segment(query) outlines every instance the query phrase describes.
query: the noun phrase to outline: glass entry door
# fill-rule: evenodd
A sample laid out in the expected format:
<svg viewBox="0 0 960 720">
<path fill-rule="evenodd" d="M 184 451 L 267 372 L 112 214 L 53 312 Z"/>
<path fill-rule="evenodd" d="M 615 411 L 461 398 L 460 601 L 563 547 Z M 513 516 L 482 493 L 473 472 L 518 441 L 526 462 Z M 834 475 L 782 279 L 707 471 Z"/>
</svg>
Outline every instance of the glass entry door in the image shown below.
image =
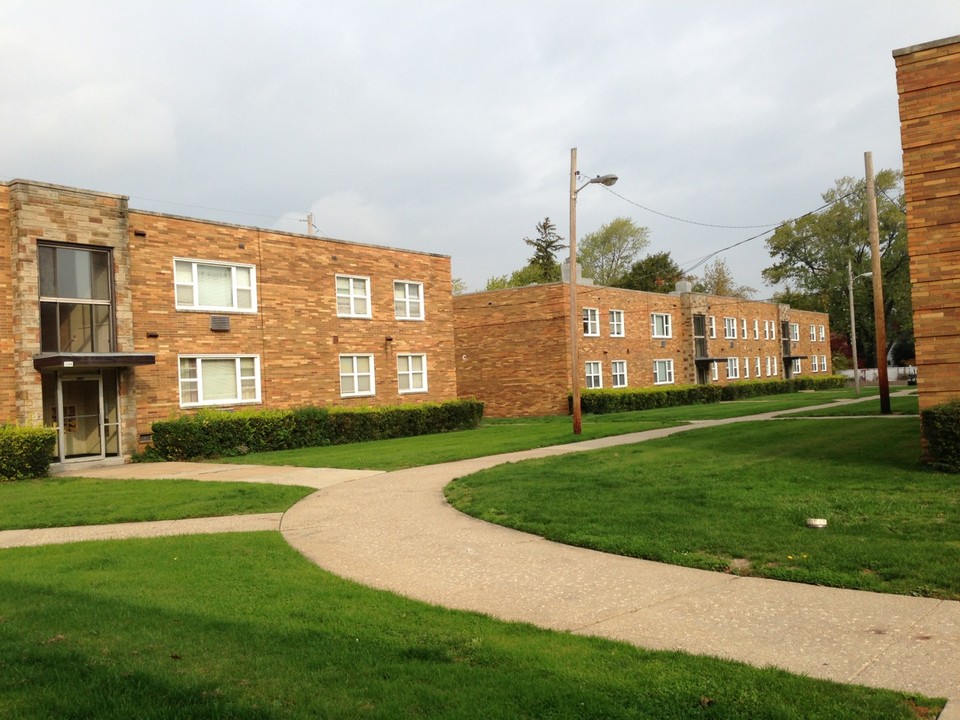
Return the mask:
<svg viewBox="0 0 960 720">
<path fill-rule="evenodd" d="M 82 374 L 61 372 L 44 378 L 44 400 L 45 422 L 58 428 L 57 459 L 61 462 L 75 460 L 92 460 L 119 455 L 119 423 L 117 381 L 117 372 L 111 368 Z"/>
<path fill-rule="evenodd" d="M 83 376 L 60 377 L 62 460 L 104 457 L 104 442 L 102 422 L 102 396 L 100 375 L 91 377 Z"/>
</svg>

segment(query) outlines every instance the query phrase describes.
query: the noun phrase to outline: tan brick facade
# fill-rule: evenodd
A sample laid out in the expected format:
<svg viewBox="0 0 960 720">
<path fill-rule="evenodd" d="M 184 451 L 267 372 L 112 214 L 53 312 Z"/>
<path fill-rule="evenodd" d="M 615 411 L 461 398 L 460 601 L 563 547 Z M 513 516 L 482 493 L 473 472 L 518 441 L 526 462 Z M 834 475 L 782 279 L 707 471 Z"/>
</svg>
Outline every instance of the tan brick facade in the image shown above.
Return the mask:
<svg viewBox="0 0 960 720">
<path fill-rule="evenodd" d="M 38 240 L 68 247 L 93 246 L 111 249 L 116 352 L 155 358 L 155 363 L 120 367 L 119 380 L 123 455 L 134 451 L 154 421 L 193 411 L 196 406 L 180 402 L 180 358 L 254 357 L 259 371 L 259 401 L 217 407 L 291 408 L 307 405 L 334 406 L 389 405 L 450 400 L 456 398 L 450 264 L 448 257 L 130 210 L 124 197 L 22 181 L 0 185 L 0 228 L 10 240 L 11 256 L 0 276 L 1 321 L 8 330 L 0 341 L 0 373 L 15 380 L 0 390 L 0 420 L 34 424 L 44 420 L 42 375 L 70 375 L 69 365 L 40 373 L 34 365 L 40 353 L 40 294 L 38 284 Z M 253 311 L 177 309 L 174 259 L 252 268 L 256 301 Z M 372 356 L 374 393 L 361 396 L 341 397 L 340 356 Z M 370 317 L 340 317 L 337 310 L 337 274 L 363 279 Z M 394 305 L 394 281 L 422 290 L 422 319 L 397 319 Z M 398 383 L 398 355 L 426 356 L 426 375 L 417 375 L 415 392 L 401 392 Z"/>
<path fill-rule="evenodd" d="M 783 305 L 685 292 L 672 294 L 651 293 L 581 284 L 578 288 L 578 310 L 591 321 L 578 339 L 578 368 L 581 388 L 587 387 L 587 369 L 598 370 L 602 388 L 614 387 L 614 369 L 625 370 L 625 387 L 646 387 L 656 385 L 655 367 L 662 371 L 666 360 L 673 368 L 672 384 L 721 383 L 757 378 L 758 362 L 761 378 L 789 376 L 793 369 L 791 357 L 799 361 L 801 374 L 826 375 L 833 369 L 829 349 L 829 322 L 826 314 L 794 311 Z M 486 414 L 493 416 L 530 416 L 566 413 L 570 388 L 569 285 L 558 283 L 457 296 L 454 301 L 458 393 L 461 397 L 472 396 L 484 401 Z M 669 316 L 669 337 L 654 337 L 654 316 Z M 781 341 L 782 323 L 797 323 L 799 341 Z M 704 333 L 698 344 L 695 339 L 695 316 L 702 316 Z M 622 329 L 611 317 L 612 312 L 623 319 Z M 811 341 L 810 326 L 816 328 Z"/>
<path fill-rule="evenodd" d="M 920 410 L 960 397 L 960 40 L 959 36 L 895 51 L 899 100 L 911 278 Z"/>
</svg>

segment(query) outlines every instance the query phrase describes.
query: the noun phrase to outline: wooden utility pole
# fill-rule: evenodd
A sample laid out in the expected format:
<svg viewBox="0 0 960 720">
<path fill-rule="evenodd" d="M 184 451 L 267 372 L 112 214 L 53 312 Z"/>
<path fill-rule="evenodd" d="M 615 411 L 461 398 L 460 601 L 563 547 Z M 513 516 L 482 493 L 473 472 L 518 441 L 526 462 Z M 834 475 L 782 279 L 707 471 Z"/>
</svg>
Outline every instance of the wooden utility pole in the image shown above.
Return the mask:
<svg viewBox="0 0 960 720">
<path fill-rule="evenodd" d="M 307 214 L 307 233 L 310 237 L 314 235 L 314 216 L 312 212 Z"/>
<path fill-rule="evenodd" d="M 581 397 L 579 379 L 578 336 L 582 329 L 582 320 L 577 311 L 577 260 L 576 237 L 577 163 L 577 149 L 572 147 L 570 166 L 569 227 L 569 251 L 570 331 L 571 383 L 573 430 L 574 435 L 580 435 L 582 430 Z"/>
<path fill-rule="evenodd" d="M 887 366 L 886 340 L 880 247 L 879 246 L 879 233 L 876 201 L 875 180 L 873 166 L 872 153 L 868 151 L 865 154 L 866 195 L 868 214 L 868 221 L 872 261 L 876 357 L 880 394 L 881 414 L 891 414 L 890 393 Z"/>
</svg>

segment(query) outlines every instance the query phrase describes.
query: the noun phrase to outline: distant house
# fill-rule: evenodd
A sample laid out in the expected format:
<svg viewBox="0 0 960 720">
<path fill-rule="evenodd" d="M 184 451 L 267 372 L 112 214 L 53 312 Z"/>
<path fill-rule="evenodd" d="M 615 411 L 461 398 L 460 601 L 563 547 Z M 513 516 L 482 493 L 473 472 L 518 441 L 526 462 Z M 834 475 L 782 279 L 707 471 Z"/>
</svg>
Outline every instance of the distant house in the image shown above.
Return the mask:
<svg viewBox="0 0 960 720">
<path fill-rule="evenodd" d="M 894 51 L 898 88 L 913 306 L 919 400 L 921 410 L 946 401 L 960 398 L 960 35 Z"/>
<path fill-rule="evenodd" d="M 581 388 L 618 388 L 737 382 L 747 380 L 831 374 L 829 317 L 825 314 L 798 310 L 774 303 L 691 293 L 689 285 L 681 283 L 678 292 L 666 294 L 578 284 L 577 307 L 580 316 L 577 369 Z M 530 416 L 566 413 L 571 385 L 569 283 L 554 283 L 455 296 L 453 303 L 458 395 L 476 397 L 485 403 L 485 413 L 492 416 Z"/>
<path fill-rule="evenodd" d="M 452 400 L 456 393 L 449 257 L 133 210 L 124 196 L 21 180 L 0 183 L 0 226 L 7 248 L 0 272 L 0 421 L 58 427 L 57 461 L 69 462 L 128 456 L 150 440 L 153 421 L 209 408 L 387 405 Z"/>
</svg>

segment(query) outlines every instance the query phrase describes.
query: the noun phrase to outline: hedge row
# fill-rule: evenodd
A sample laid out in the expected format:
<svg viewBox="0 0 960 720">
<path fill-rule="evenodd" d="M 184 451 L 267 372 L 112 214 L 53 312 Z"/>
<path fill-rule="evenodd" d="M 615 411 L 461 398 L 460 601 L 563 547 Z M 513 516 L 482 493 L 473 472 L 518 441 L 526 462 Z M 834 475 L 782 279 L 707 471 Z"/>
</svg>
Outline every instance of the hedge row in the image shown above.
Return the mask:
<svg viewBox="0 0 960 720">
<path fill-rule="evenodd" d="M 581 411 L 586 413 L 600 414 L 696 404 L 702 404 L 720 402 L 722 387 L 718 385 L 680 385 L 661 388 L 628 388 L 605 390 L 584 390 L 581 395 Z M 569 404 L 572 409 L 572 396 Z"/>
<path fill-rule="evenodd" d="M 801 391 L 818 390 L 841 389 L 845 386 L 846 377 L 838 375 L 816 377 L 802 376 L 789 379 L 742 381 L 721 386 L 723 390 L 722 399 L 726 401 Z"/>
<path fill-rule="evenodd" d="M 46 476 L 55 449 L 57 434 L 55 428 L 43 427 L 25 427 L 3 424 L 0 428 L 0 481 L 19 480 Z"/>
<path fill-rule="evenodd" d="M 628 388 L 605 390 L 585 390 L 581 395 L 581 412 L 600 414 L 709 403 L 807 390 L 821 390 L 843 388 L 846 380 L 843 376 L 825 376 L 821 377 L 802 377 L 785 380 L 766 380 L 746 381 L 722 385 L 680 385 L 664 387 Z M 572 408 L 572 397 L 568 397 L 568 407 Z"/>
<path fill-rule="evenodd" d="M 920 413 L 922 432 L 927 444 L 925 460 L 935 468 L 952 473 L 960 472 L 960 399 L 926 409 Z"/>
<path fill-rule="evenodd" d="M 206 411 L 152 424 L 153 441 L 143 459 L 185 460 L 243 455 L 247 453 L 331 445 L 445 432 L 477 428 L 482 418 L 484 403 L 474 400 L 459 400 L 438 404 L 424 404 L 377 408 L 348 409 L 307 407 L 293 410 L 261 411 Z"/>
</svg>

